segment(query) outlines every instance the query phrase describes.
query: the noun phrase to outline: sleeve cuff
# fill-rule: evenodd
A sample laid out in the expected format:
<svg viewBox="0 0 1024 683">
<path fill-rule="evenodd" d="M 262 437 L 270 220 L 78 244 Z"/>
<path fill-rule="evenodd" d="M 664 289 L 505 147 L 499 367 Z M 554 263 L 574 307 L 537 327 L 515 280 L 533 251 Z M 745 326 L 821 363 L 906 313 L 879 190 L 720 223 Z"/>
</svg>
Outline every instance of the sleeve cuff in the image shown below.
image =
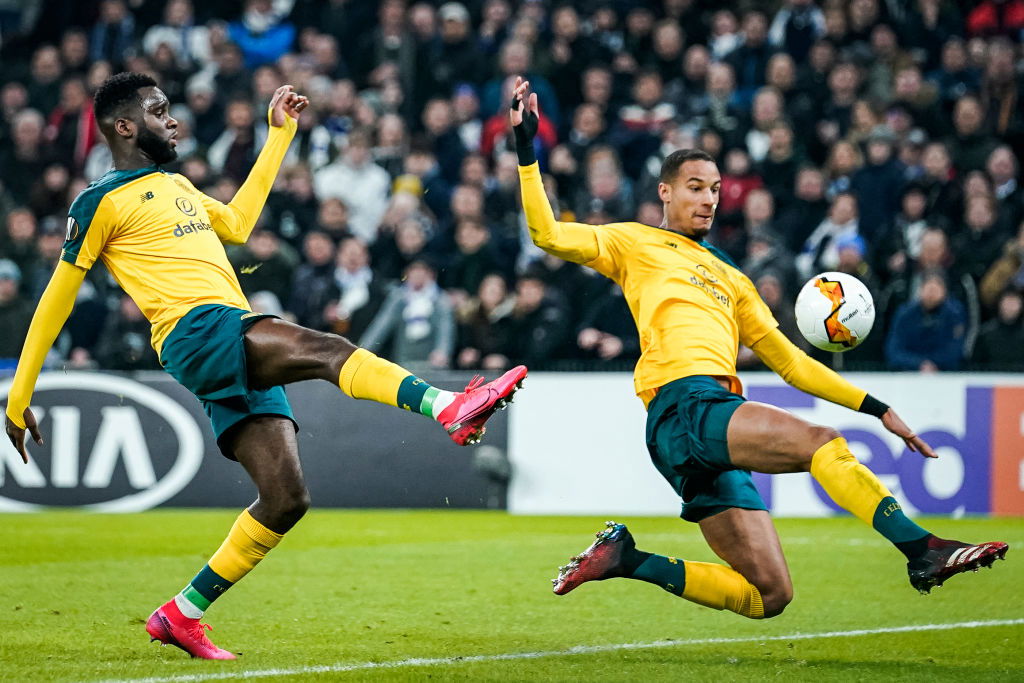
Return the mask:
<svg viewBox="0 0 1024 683">
<path fill-rule="evenodd" d="M 858 410 L 859 412 L 871 415 L 880 418 L 889 410 L 889 406 L 867 393 Z"/>
</svg>

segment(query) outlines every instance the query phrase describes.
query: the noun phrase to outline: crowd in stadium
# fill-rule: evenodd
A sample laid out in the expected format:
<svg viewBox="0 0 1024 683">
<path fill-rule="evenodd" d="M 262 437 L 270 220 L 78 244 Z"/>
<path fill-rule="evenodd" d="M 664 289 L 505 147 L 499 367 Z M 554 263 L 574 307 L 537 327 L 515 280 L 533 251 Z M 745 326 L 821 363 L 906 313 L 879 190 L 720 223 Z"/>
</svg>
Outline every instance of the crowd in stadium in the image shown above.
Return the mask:
<svg viewBox="0 0 1024 683">
<path fill-rule="evenodd" d="M 782 0 L 775 2 L 688 0 L 514 1 L 216 0 L 0 1 L 0 347 L 0 360 L 13 368 L 35 305 L 60 255 L 70 201 L 112 163 L 92 115 L 91 93 L 111 74 L 125 69 L 153 75 L 169 98 L 179 127 L 176 170 L 205 192 L 227 203 L 245 178 L 267 135 L 266 107 L 274 88 L 288 82 L 312 101 L 250 243 L 228 252 L 253 308 L 336 333 L 405 365 L 497 370 L 522 362 L 534 368 L 628 368 L 639 355 L 639 340 L 624 299 L 611 283 L 581 267 L 545 255 L 531 244 L 524 225 L 508 116 L 510 82 L 522 73 L 539 96 L 542 115 L 536 153 L 562 221 L 662 223 L 656 180 L 663 156 L 677 148 L 700 147 L 716 157 L 724 180 L 712 240 L 749 274 L 789 337 L 802 344 L 791 310 L 799 285 L 815 272 L 837 269 L 860 277 L 874 294 L 878 316 L 870 339 L 843 359 L 848 367 L 929 371 L 1024 368 L 1024 193 L 1018 172 L 1024 149 L 1024 0 Z M 49 363 L 72 368 L 157 369 L 146 320 L 100 266 L 92 270 Z M 741 366 L 758 367 L 753 353 L 740 353 Z"/>
</svg>

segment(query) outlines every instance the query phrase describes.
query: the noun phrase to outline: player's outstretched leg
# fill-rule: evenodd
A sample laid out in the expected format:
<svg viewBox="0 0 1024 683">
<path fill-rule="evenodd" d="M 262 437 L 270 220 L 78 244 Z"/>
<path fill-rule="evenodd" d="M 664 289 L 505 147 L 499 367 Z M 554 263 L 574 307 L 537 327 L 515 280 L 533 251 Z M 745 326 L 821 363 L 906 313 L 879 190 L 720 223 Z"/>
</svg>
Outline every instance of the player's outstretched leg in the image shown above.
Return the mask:
<svg viewBox="0 0 1024 683">
<path fill-rule="evenodd" d="M 245 576 L 279 543 L 283 536 L 304 514 L 309 506 L 309 497 L 303 481 L 293 425 L 290 420 L 274 416 L 260 416 L 248 420 L 228 435 L 227 448 L 246 469 L 258 487 L 259 499 L 237 517 L 227 537 L 206 564 L 181 592 L 153 612 L 145 626 L 152 640 L 178 647 L 195 658 L 212 659 L 236 659 L 235 655 L 214 645 L 206 635 L 209 625 L 200 622 L 210 605 Z"/>
<path fill-rule="evenodd" d="M 377 356 L 368 350 L 358 348 L 342 337 L 310 330 L 279 319 L 267 318 L 256 322 L 246 333 L 246 350 L 251 386 L 255 388 L 270 387 L 308 379 L 323 379 L 338 385 L 342 391 L 353 398 L 370 400 L 422 414 L 439 422 L 456 444 L 463 445 L 478 443 L 485 431 L 485 423 L 495 411 L 505 408 L 528 375 L 526 366 L 514 367 L 492 382 L 484 383 L 482 378 L 475 378 L 462 393 L 437 389 L 400 366 Z"/>
<path fill-rule="evenodd" d="M 738 408 L 730 422 L 728 435 L 730 459 L 737 467 L 767 473 L 809 471 L 836 503 L 866 523 L 895 545 L 908 559 L 907 569 L 912 586 L 925 594 L 955 574 L 991 565 L 996 558 L 1003 558 L 1008 548 L 1006 543 L 992 542 L 977 545 L 940 539 L 909 519 L 892 494 L 867 467 L 857 461 L 847 442 L 837 430 L 812 424 L 778 408 L 754 402 L 747 402 Z"/>
<path fill-rule="evenodd" d="M 679 597 L 719 610 L 725 609 L 750 618 L 765 618 L 765 612 L 760 591 L 739 573 L 726 566 L 709 563 L 687 561 L 637 550 L 632 536 L 625 525 L 609 521 L 591 546 L 561 567 L 557 578 L 553 579 L 554 593 L 564 595 L 585 582 L 615 578 L 630 578 L 654 584 Z"/>
</svg>

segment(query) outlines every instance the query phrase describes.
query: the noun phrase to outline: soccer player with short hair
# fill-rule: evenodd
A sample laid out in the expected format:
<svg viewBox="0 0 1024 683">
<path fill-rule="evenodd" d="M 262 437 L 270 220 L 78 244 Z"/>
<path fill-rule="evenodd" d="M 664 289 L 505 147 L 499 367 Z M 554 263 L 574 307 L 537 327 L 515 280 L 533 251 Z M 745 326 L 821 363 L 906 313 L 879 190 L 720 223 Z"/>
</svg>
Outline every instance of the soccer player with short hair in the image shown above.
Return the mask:
<svg viewBox="0 0 1024 683">
<path fill-rule="evenodd" d="M 722 178 L 712 157 L 699 150 L 678 150 L 663 162 L 658 190 L 665 216 L 659 228 L 630 222 L 598 226 L 556 221 L 546 196 L 532 145 L 538 118 L 537 97 L 528 91 L 528 82 L 516 79 L 511 114 L 518 156 L 523 204 L 532 241 L 551 255 L 591 267 L 621 285 L 639 331 L 643 351 L 634 373 L 635 390 L 648 409 L 646 440 L 653 463 L 682 499 L 682 519 L 698 523 L 710 546 L 728 565 L 686 561 L 638 550 L 626 526 L 610 522 L 591 546 L 560 569 L 553 592 L 564 595 L 586 581 L 623 577 L 649 582 L 696 603 L 754 618 L 778 616 L 793 598 L 791 579 L 775 528 L 749 472 L 780 473 L 809 471 L 837 503 L 870 525 L 905 554 L 911 585 L 924 593 L 955 574 L 991 564 L 1005 555 L 1007 544 L 996 542 L 974 545 L 940 539 L 910 520 L 879 479 L 855 458 L 843 436 L 833 428 L 811 424 L 777 407 L 743 399 L 735 365 L 739 343 L 749 346 L 763 362 L 793 386 L 821 398 L 880 418 L 885 428 L 925 457 L 937 457 L 931 447 L 915 434 L 892 409 L 803 353 L 778 330 L 776 321 L 750 281 L 725 254 L 704 240 L 712 227 Z"/>
<path fill-rule="evenodd" d="M 165 369 L 202 401 L 223 455 L 241 463 L 257 486 L 259 498 L 240 514 L 222 545 L 186 587 L 152 614 L 145 627 L 153 639 L 206 659 L 234 659 L 235 655 L 210 643 L 199 619 L 214 600 L 250 571 L 306 512 L 310 500 L 303 480 L 295 435 L 298 428 L 282 385 L 309 379 L 325 379 L 353 398 L 367 399 L 417 412 L 439 421 L 458 445 L 478 442 L 487 419 L 510 400 L 528 372 L 520 365 L 489 384 L 477 377 L 463 393 L 443 391 L 337 335 L 316 332 L 250 309 L 222 244 L 245 244 L 262 210 L 277 171 L 297 129 L 297 120 L 309 101 L 287 85 L 278 88 L 269 104 L 269 136 L 245 182 L 226 205 L 198 191 L 187 178 L 160 168 L 175 159 L 177 122 L 168 114 L 168 99 L 150 76 L 122 72 L 105 81 L 95 95 L 95 115 L 112 153 L 115 168 L 88 186 L 72 203 L 63 254 L 33 317 L 6 405 L 6 433 L 26 463 L 25 430 L 39 444 L 44 443 L 29 404 L 44 358 L 71 311 L 79 287 L 92 264 L 99 258 L 152 323 L 152 343 Z"/>
</svg>

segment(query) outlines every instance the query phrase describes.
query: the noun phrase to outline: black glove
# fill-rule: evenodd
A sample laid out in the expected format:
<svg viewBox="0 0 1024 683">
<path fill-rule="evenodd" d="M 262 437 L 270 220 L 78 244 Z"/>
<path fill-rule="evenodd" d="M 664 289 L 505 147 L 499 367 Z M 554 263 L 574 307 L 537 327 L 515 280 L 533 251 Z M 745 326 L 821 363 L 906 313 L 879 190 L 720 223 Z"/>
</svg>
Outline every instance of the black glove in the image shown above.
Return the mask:
<svg viewBox="0 0 1024 683">
<path fill-rule="evenodd" d="M 524 105 L 523 120 L 519 125 L 513 126 L 515 145 L 520 166 L 529 166 L 537 161 L 533 144 L 533 140 L 537 133 L 539 125 L 539 117 L 533 112 L 529 110 L 528 106 Z M 512 99 L 511 110 L 517 110 L 521 99 L 516 97 Z"/>
</svg>

